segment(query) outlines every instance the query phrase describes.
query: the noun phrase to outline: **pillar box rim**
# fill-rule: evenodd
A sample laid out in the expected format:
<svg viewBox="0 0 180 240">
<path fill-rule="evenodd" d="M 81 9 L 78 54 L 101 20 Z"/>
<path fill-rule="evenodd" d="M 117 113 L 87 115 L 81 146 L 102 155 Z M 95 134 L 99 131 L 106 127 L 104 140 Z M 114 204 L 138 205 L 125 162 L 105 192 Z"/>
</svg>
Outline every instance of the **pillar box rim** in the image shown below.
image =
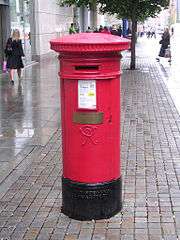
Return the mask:
<svg viewBox="0 0 180 240">
<path fill-rule="evenodd" d="M 51 49 L 55 51 L 60 53 L 67 52 L 108 52 L 121 51 L 129 49 L 131 41 L 127 39 L 109 34 L 99 33 L 79 33 L 81 34 L 76 34 L 64 36 L 60 38 L 51 40 L 50 42 L 51 46 Z"/>
</svg>

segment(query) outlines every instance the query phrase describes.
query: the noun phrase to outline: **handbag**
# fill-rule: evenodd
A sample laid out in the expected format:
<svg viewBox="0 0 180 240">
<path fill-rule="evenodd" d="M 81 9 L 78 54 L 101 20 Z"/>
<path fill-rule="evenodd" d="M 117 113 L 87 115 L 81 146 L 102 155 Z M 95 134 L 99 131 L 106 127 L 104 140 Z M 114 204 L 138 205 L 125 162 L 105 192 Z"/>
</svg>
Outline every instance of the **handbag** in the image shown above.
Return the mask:
<svg viewBox="0 0 180 240">
<path fill-rule="evenodd" d="M 171 58 L 171 51 L 169 46 L 166 50 L 165 48 L 165 53 L 164 57 L 167 58 Z"/>
<path fill-rule="evenodd" d="M 2 69 L 5 74 L 7 71 L 7 61 L 5 60 L 4 59 Z"/>
</svg>

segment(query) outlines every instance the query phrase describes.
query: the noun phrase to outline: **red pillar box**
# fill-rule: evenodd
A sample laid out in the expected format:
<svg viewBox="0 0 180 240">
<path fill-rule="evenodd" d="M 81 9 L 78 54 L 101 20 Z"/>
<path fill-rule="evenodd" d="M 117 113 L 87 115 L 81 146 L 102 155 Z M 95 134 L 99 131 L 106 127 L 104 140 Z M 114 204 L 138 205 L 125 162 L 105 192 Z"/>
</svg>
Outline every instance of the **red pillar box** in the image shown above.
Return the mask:
<svg viewBox="0 0 180 240">
<path fill-rule="evenodd" d="M 121 194 L 122 190 L 121 183 L 122 182 L 120 168 L 120 51 L 128 49 L 130 45 L 130 41 L 116 36 L 106 34 L 94 33 L 84 33 L 66 36 L 56 40 L 51 40 L 51 48 L 60 54 L 59 58 L 60 62 L 61 94 L 62 135 L 63 157 L 62 197 L 63 199 L 62 212 L 72 218 L 80 220 L 102 219 L 111 217 L 120 211 L 122 206 Z"/>
</svg>

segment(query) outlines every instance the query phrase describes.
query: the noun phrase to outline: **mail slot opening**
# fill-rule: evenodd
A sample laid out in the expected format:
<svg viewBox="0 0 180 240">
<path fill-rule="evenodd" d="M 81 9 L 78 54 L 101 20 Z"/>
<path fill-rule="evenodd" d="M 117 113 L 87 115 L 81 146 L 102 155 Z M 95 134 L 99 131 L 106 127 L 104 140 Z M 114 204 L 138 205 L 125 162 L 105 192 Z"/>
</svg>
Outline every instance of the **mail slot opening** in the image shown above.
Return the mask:
<svg viewBox="0 0 180 240">
<path fill-rule="evenodd" d="M 94 70 L 98 71 L 99 70 L 99 66 L 95 65 L 88 65 L 86 66 L 75 66 L 75 70 L 79 71 L 88 70 L 86 71 Z"/>
</svg>

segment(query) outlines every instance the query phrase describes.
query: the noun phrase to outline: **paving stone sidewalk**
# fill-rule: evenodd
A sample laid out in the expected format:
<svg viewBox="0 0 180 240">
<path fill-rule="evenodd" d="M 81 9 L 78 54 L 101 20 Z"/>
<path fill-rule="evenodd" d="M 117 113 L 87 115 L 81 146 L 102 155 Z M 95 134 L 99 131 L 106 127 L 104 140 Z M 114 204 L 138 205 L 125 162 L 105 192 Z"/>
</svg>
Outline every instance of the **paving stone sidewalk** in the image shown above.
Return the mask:
<svg viewBox="0 0 180 240">
<path fill-rule="evenodd" d="M 61 130 L 59 127 L 53 128 L 52 134 L 48 133 L 48 137 L 44 143 L 40 143 L 35 141 L 30 143 L 24 148 L 29 150 L 24 153 L 22 163 L 14 168 L 14 170 L 9 176 L 11 184 L 4 185 L 3 181 L 0 186 L 0 190 L 3 194 L 0 200 L 0 239 L 23 240 L 49 240 L 105 240 L 180 240 L 180 117 L 178 112 L 163 80 L 161 69 L 154 59 L 144 54 L 139 53 L 137 59 L 137 70 L 131 71 L 127 70 L 129 63 L 129 56 L 123 59 L 123 68 L 121 98 L 122 113 L 121 120 L 121 154 L 123 181 L 123 211 L 109 220 L 103 220 L 84 222 L 73 220 L 61 214 L 61 181 L 62 167 L 61 144 Z M 14 171 L 18 173 L 12 182 Z M 57 118 L 57 112 L 54 112 L 54 118 Z"/>
</svg>

